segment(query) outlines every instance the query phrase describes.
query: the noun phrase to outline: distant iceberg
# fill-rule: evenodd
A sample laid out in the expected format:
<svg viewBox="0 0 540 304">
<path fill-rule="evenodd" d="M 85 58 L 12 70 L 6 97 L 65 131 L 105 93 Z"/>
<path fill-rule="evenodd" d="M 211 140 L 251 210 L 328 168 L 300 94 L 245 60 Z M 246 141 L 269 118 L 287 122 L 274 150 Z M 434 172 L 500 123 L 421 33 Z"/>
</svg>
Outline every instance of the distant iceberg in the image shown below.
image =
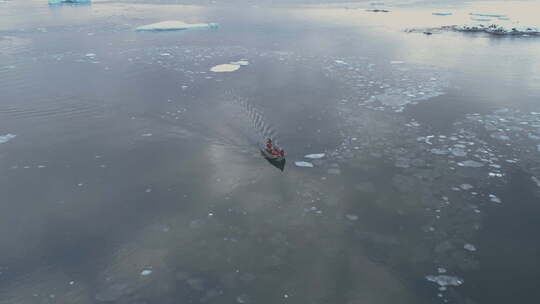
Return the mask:
<svg viewBox="0 0 540 304">
<path fill-rule="evenodd" d="M 169 21 L 165 21 L 146 25 L 137 27 L 135 31 L 173 31 L 193 29 L 214 29 L 218 27 L 218 23 L 186 23 L 182 21 L 171 20 Z"/>
<path fill-rule="evenodd" d="M 453 14 L 449 12 L 448 12 L 433 12 L 432 15 L 437 16 L 449 16 Z"/>
<path fill-rule="evenodd" d="M 65 3 L 78 4 L 90 4 L 91 2 L 91 0 L 49 0 L 48 3 L 51 4 L 61 4 Z"/>
<path fill-rule="evenodd" d="M 471 13 L 468 15 L 474 16 L 485 17 L 502 18 L 507 17 L 506 15 L 498 14 L 493 14 L 477 13 Z"/>
<path fill-rule="evenodd" d="M 443 29 L 450 29 L 455 31 L 468 32 L 484 32 L 489 34 L 498 35 L 540 35 L 540 28 L 534 27 L 523 27 L 525 26 L 517 27 L 508 26 L 493 24 L 488 25 L 482 24 L 478 24 L 474 25 L 458 25 L 443 27 Z"/>
<path fill-rule="evenodd" d="M 475 24 L 453 25 L 442 26 L 435 28 L 419 28 L 407 29 L 404 31 L 411 33 L 424 33 L 429 32 L 429 33 L 445 31 L 472 32 L 475 33 L 479 33 L 481 32 L 493 35 L 504 36 L 540 36 L 540 28 L 535 26 L 518 26 L 506 25 L 491 23 L 479 23 Z"/>
</svg>

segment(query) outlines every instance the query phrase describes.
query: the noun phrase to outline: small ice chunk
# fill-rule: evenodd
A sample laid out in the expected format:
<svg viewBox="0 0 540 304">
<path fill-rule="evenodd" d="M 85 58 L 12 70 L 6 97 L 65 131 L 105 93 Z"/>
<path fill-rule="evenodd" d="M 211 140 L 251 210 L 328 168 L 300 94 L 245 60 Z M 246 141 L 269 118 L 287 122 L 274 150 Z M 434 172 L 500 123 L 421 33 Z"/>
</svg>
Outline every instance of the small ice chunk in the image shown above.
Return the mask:
<svg viewBox="0 0 540 304">
<path fill-rule="evenodd" d="M 148 276 L 148 275 L 152 274 L 152 270 L 146 269 L 142 271 L 141 271 L 140 275 L 144 276 Z"/>
<path fill-rule="evenodd" d="M 435 276 L 433 275 L 429 275 L 425 277 L 428 281 L 429 281 L 437 283 L 440 286 L 459 286 L 463 284 L 464 280 L 458 277 L 445 275 L 439 275 Z"/>
<path fill-rule="evenodd" d="M 442 274 L 447 272 L 447 271 L 446 269 L 442 267 L 438 267 L 437 269 L 438 273 Z"/>
<path fill-rule="evenodd" d="M 331 168 L 327 170 L 327 173 L 330 174 L 337 175 L 341 174 L 341 170 L 337 168 Z"/>
<path fill-rule="evenodd" d="M 476 247 L 473 245 L 469 243 L 468 243 L 464 245 L 464 249 L 470 251 L 474 252 L 475 250 L 476 252 Z"/>
<path fill-rule="evenodd" d="M 218 27 L 218 24 L 214 23 L 194 23 L 192 24 L 181 21 L 174 20 L 170 20 L 137 27 L 135 30 L 138 31 L 174 31 L 178 30 L 199 29 L 214 29 Z"/>
<path fill-rule="evenodd" d="M 437 16 L 449 16 L 453 14 L 449 12 L 448 12 L 433 12 L 432 15 Z"/>
<path fill-rule="evenodd" d="M 308 154 L 304 156 L 305 158 L 312 159 L 319 159 L 324 157 L 325 155 L 325 153 L 318 153 L 316 154 Z"/>
<path fill-rule="evenodd" d="M 16 137 L 16 135 L 8 133 L 9 134 L 3 135 L 1 135 L 0 138 L 0 144 L 3 143 L 5 143 Z"/>
<path fill-rule="evenodd" d="M 312 163 L 303 161 L 297 161 L 296 163 L 295 161 L 295 165 L 299 167 L 309 167 L 311 168 L 315 166 Z"/>
<path fill-rule="evenodd" d="M 540 152 L 540 144 L 538 144 L 537 147 L 537 151 Z"/>
<path fill-rule="evenodd" d="M 346 218 L 351 221 L 355 221 L 358 220 L 358 216 L 353 214 L 348 214 L 347 213 Z"/>
<path fill-rule="evenodd" d="M 240 67 L 240 65 L 236 64 L 219 64 L 221 65 L 217 65 L 211 68 L 210 71 L 215 72 L 232 72 L 238 70 Z"/>
<path fill-rule="evenodd" d="M 335 63 L 340 64 L 346 65 L 347 63 L 345 61 L 341 60 L 334 60 Z"/>
<path fill-rule="evenodd" d="M 237 296 L 237 302 L 242 304 L 247 303 L 251 302 L 250 301 L 250 297 L 248 295 L 244 294 Z"/>
<path fill-rule="evenodd" d="M 471 160 L 465 160 L 467 161 L 459 162 L 458 164 L 459 166 L 470 167 L 477 168 L 482 167 L 485 165 L 477 161 Z"/>
<path fill-rule="evenodd" d="M 464 190 L 469 190 L 473 188 L 473 186 L 469 184 L 462 184 L 461 183 L 460 188 Z"/>
<path fill-rule="evenodd" d="M 502 201 L 497 196 L 493 194 L 489 194 L 490 201 L 497 203 L 501 203 Z"/>
<path fill-rule="evenodd" d="M 540 187 L 540 181 L 537 177 L 533 176 L 530 178 L 534 181 L 532 182 L 535 182 L 538 187 Z"/>
<path fill-rule="evenodd" d="M 400 64 L 405 63 L 403 61 L 395 60 L 390 62 L 392 64 Z"/>
<path fill-rule="evenodd" d="M 141 136 L 145 137 L 149 137 L 153 135 L 152 133 L 144 133 L 146 134 L 142 134 Z"/>
<path fill-rule="evenodd" d="M 441 149 L 435 148 L 434 148 L 430 150 L 431 152 L 432 153 L 438 155 L 443 155 L 448 154 L 448 150 Z"/>
<path fill-rule="evenodd" d="M 238 60 L 240 61 L 231 62 L 230 64 L 238 65 L 242 66 L 246 66 L 249 65 L 249 61 L 245 60 Z"/>
<path fill-rule="evenodd" d="M 462 148 L 458 147 L 453 147 L 451 150 L 451 152 L 454 156 L 459 157 L 463 157 L 467 156 L 467 152 Z"/>
</svg>

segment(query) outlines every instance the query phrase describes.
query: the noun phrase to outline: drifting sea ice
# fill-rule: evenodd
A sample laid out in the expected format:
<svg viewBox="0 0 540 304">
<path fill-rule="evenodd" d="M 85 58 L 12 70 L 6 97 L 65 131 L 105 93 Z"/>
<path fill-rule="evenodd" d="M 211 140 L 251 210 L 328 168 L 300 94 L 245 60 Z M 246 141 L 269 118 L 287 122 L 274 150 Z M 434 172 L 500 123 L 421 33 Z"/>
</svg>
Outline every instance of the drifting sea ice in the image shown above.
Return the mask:
<svg viewBox="0 0 540 304">
<path fill-rule="evenodd" d="M 236 64 L 219 64 L 221 65 L 217 65 L 211 68 L 210 71 L 215 72 L 232 72 L 238 70 L 240 67 L 240 65 Z"/>
<path fill-rule="evenodd" d="M 485 165 L 477 161 L 471 160 L 465 160 L 467 161 L 459 162 L 458 164 L 459 166 L 470 167 L 477 168 L 482 167 Z"/>
<path fill-rule="evenodd" d="M 464 245 L 464 249 L 470 251 L 474 252 L 475 250 L 476 252 L 476 247 L 473 245 L 469 243 L 468 243 Z"/>
<path fill-rule="evenodd" d="M 497 196 L 493 194 L 489 194 L 490 201 L 497 203 L 501 203 L 502 201 Z"/>
<path fill-rule="evenodd" d="M 214 29 L 218 27 L 218 23 L 193 23 L 195 24 L 186 23 L 182 21 L 170 20 L 137 27 L 135 31 L 175 31 L 179 30 L 198 29 Z"/>
<path fill-rule="evenodd" d="M 325 153 L 318 153 L 316 154 L 308 154 L 304 156 L 305 158 L 312 159 L 319 159 L 324 157 L 325 155 Z"/>
<path fill-rule="evenodd" d="M 433 12 L 432 15 L 437 16 L 449 16 L 453 14 L 449 12 L 448 12 Z"/>
<path fill-rule="evenodd" d="M 428 281 L 434 282 L 441 286 L 458 286 L 463 284 L 464 280 L 458 277 L 445 275 L 439 275 L 435 276 L 433 275 L 429 275 L 425 277 Z"/>
<path fill-rule="evenodd" d="M 3 143 L 5 143 L 16 137 L 16 135 L 8 133 L 8 134 L 0 136 L 0 144 Z"/>
<path fill-rule="evenodd" d="M 301 161 L 297 161 L 296 163 L 295 161 L 295 165 L 299 167 L 307 167 L 312 168 L 315 166 L 312 163 L 308 162 Z"/>
</svg>

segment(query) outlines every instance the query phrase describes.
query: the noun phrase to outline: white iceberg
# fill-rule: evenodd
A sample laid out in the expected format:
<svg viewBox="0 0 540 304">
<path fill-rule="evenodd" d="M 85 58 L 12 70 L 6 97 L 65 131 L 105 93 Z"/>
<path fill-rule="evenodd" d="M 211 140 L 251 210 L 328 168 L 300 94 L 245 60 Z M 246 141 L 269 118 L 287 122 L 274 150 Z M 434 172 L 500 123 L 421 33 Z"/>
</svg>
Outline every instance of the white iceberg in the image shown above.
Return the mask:
<svg viewBox="0 0 540 304">
<path fill-rule="evenodd" d="M 468 15 L 474 16 L 487 17 L 502 18 L 507 17 L 506 15 L 496 14 L 477 13 L 471 13 Z"/>
<path fill-rule="evenodd" d="M 237 70 L 242 66 L 238 64 L 219 64 L 221 65 L 217 65 L 211 68 L 210 71 L 215 72 L 232 72 Z"/>
<path fill-rule="evenodd" d="M 16 137 L 16 135 L 8 133 L 9 134 L 3 135 L 1 135 L 0 138 L 0 144 L 3 143 L 5 143 Z"/>
<path fill-rule="evenodd" d="M 437 16 L 449 16 L 453 14 L 449 12 L 448 12 L 433 12 L 432 15 Z"/>
<path fill-rule="evenodd" d="M 497 24 L 475 24 L 471 25 L 461 25 L 447 26 L 442 28 L 456 31 L 467 32 L 484 32 L 489 34 L 498 35 L 540 35 L 540 28 L 532 26 L 508 26 Z M 478 19 L 475 21 L 483 21 Z"/>
<path fill-rule="evenodd" d="M 299 167 L 307 167 L 312 168 L 315 166 L 312 163 L 303 161 L 298 161 L 294 163 L 296 164 L 295 165 Z"/>
<path fill-rule="evenodd" d="M 324 157 L 325 155 L 325 153 L 317 153 L 315 154 L 308 154 L 304 156 L 305 158 L 312 159 L 319 159 Z"/>
<path fill-rule="evenodd" d="M 186 23 L 182 21 L 170 20 L 137 27 L 135 31 L 172 31 L 194 29 L 214 29 L 218 27 L 218 23 Z"/>
<path fill-rule="evenodd" d="M 51 4 L 60 4 L 64 3 L 79 4 L 87 4 L 91 3 L 91 0 L 49 0 L 48 3 Z"/>
<path fill-rule="evenodd" d="M 148 269 L 141 271 L 140 275 L 141 274 L 143 276 L 147 276 L 151 274 L 152 274 L 152 270 L 149 270 Z"/>
</svg>

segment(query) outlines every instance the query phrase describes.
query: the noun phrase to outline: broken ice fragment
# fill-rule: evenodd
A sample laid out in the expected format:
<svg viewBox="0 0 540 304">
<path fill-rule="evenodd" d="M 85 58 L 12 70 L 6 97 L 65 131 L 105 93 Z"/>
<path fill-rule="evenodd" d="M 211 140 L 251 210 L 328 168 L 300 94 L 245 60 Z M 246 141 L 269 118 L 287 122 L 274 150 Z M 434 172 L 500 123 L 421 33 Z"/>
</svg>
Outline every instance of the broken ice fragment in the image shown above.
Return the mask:
<svg viewBox="0 0 540 304">
<path fill-rule="evenodd" d="M 236 64 L 219 64 L 221 65 L 217 65 L 211 68 L 210 71 L 215 72 L 232 72 L 238 70 L 240 67 L 240 65 Z"/>
<path fill-rule="evenodd" d="M 489 194 L 490 201 L 497 203 L 501 203 L 502 201 L 497 196 L 493 194 Z"/>
<path fill-rule="evenodd" d="M 238 65 L 242 66 L 246 66 L 249 65 L 249 61 L 245 60 L 238 60 L 240 61 L 231 62 L 230 64 Z"/>
<path fill-rule="evenodd" d="M 424 277 L 429 281 L 437 283 L 440 286 L 458 286 L 463 284 L 464 280 L 458 277 L 445 275 L 436 275 L 438 276 L 431 275 Z"/>
<path fill-rule="evenodd" d="M 214 23 L 194 23 L 192 24 L 183 22 L 183 21 L 170 20 L 137 27 L 135 31 L 174 31 L 178 30 L 199 29 L 214 29 L 218 27 L 218 24 Z"/>
<path fill-rule="evenodd" d="M 453 14 L 449 12 L 448 12 L 433 12 L 432 15 L 437 16 L 449 16 Z"/>
<path fill-rule="evenodd" d="M 464 249 L 470 251 L 476 251 L 476 247 L 473 245 L 469 243 L 468 243 L 464 245 Z"/>
<path fill-rule="evenodd" d="M 467 154 L 464 149 L 457 147 L 453 147 L 451 150 L 451 152 L 454 156 L 459 157 L 465 157 Z"/>
<path fill-rule="evenodd" d="M 295 165 L 299 167 L 309 167 L 311 168 L 315 166 L 312 163 L 303 161 L 297 161 L 296 163 L 295 161 Z"/>
<path fill-rule="evenodd" d="M 5 143 L 16 137 L 16 135 L 8 133 L 8 134 L 0 136 L 0 144 L 3 143 Z"/>
<path fill-rule="evenodd" d="M 347 214 L 346 217 L 348 220 L 354 221 L 358 220 L 358 216 L 353 214 Z"/>
<path fill-rule="evenodd" d="M 464 190 L 469 190 L 473 188 L 473 186 L 469 184 L 462 184 L 461 183 L 460 188 Z"/>
<path fill-rule="evenodd" d="M 319 159 L 324 157 L 325 155 L 325 153 L 319 153 L 317 154 L 309 154 L 304 156 L 305 158 L 314 159 Z"/>
<path fill-rule="evenodd" d="M 540 181 L 537 177 L 533 176 L 530 178 L 534 181 L 532 182 L 535 182 L 538 187 L 540 187 Z"/>
<path fill-rule="evenodd" d="M 442 267 L 438 267 L 437 269 L 438 273 L 443 274 L 441 273 L 445 273 L 448 271 L 446 269 Z"/>
<path fill-rule="evenodd" d="M 139 273 L 143 276 L 147 276 L 151 274 L 152 274 L 152 270 L 147 269 L 140 272 L 142 273 Z"/>
<path fill-rule="evenodd" d="M 431 152 L 432 153 L 438 155 L 443 155 L 448 154 L 448 151 L 446 150 L 435 148 L 430 150 Z"/>
<path fill-rule="evenodd" d="M 458 164 L 459 166 L 470 167 L 476 168 L 485 166 L 481 163 L 477 161 L 471 160 L 465 160 L 467 161 L 459 162 Z"/>
</svg>

